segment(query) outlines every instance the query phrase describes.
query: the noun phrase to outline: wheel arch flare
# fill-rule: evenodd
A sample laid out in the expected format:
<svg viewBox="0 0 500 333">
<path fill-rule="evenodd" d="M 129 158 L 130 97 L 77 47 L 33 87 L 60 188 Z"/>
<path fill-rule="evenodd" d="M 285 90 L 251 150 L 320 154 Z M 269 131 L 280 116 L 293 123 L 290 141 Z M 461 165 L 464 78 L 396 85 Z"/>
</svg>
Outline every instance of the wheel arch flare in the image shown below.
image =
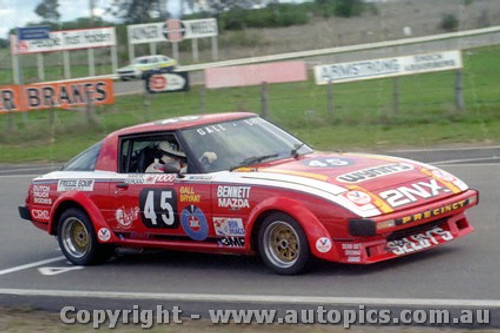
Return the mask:
<svg viewBox="0 0 500 333">
<path fill-rule="evenodd" d="M 263 201 L 254 208 L 248 218 L 247 230 L 251 231 L 246 234 L 246 244 L 250 244 L 250 250 L 256 251 L 257 239 L 260 225 L 266 217 L 273 213 L 278 212 L 288 215 L 297 221 L 306 235 L 311 253 L 316 257 L 331 260 L 335 260 L 338 256 L 337 250 L 333 243 L 332 237 L 325 227 L 312 212 L 298 201 L 285 197 L 274 197 Z"/>
</svg>

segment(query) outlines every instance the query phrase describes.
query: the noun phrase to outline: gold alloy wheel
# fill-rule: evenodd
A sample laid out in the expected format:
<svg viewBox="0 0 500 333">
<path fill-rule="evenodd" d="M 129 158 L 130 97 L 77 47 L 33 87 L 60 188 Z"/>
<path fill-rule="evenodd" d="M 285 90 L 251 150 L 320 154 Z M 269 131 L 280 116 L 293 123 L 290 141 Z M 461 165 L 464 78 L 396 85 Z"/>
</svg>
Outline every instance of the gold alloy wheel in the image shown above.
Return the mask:
<svg viewBox="0 0 500 333">
<path fill-rule="evenodd" d="M 62 239 L 63 245 L 65 249 L 71 256 L 76 258 L 80 258 L 86 255 L 89 251 L 91 246 L 90 239 L 90 235 L 85 225 L 78 218 L 74 217 L 69 217 L 63 221 L 62 232 Z"/>
<path fill-rule="evenodd" d="M 275 265 L 281 268 L 288 268 L 295 264 L 299 256 L 300 246 L 300 242 L 298 234 L 292 226 L 286 222 L 282 221 L 275 221 L 266 228 L 264 235 L 264 250 L 267 258 Z"/>
</svg>

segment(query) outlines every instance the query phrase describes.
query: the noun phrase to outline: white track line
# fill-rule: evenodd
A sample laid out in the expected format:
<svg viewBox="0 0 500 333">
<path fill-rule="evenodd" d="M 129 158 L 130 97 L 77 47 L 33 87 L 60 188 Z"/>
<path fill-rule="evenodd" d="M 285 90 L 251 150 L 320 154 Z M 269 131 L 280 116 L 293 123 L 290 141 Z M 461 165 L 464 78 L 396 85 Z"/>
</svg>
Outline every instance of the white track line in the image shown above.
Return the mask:
<svg viewBox="0 0 500 333">
<path fill-rule="evenodd" d="M 444 148 L 438 148 L 418 149 L 419 148 L 414 149 L 410 149 L 392 150 L 388 151 L 391 153 L 400 152 L 428 152 L 449 151 L 468 151 L 481 150 L 485 150 L 500 149 L 500 146 L 488 146 L 482 147 L 478 146 L 480 147 L 458 147 L 452 148 L 454 147 Z"/>
<path fill-rule="evenodd" d="M 6 269 L 0 271 L 0 276 L 24 270 L 35 267 L 44 265 L 50 263 L 63 260 L 66 257 L 62 256 L 52 258 L 31 263 L 14 267 Z"/>
<path fill-rule="evenodd" d="M 18 169 L 14 169 L 0 170 L 0 173 L 19 172 L 26 171 L 47 170 L 51 170 L 49 169 L 56 170 L 59 168 L 56 166 L 45 166 L 45 167 L 27 168 Z"/>
<path fill-rule="evenodd" d="M 34 174 L 30 175 L 0 175 L 0 178 L 34 178 L 40 176 L 40 174 Z"/>
<path fill-rule="evenodd" d="M 500 300 L 448 299 L 427 299 L 385 298 L 347 297 L 318 297 L 296 296 L 283 296 L 279 295 L 273 296 L 258 295 L 210 294 L 176 293 L 152 293 L 134 292 L 90 291 L 54 290 L 18 289 L 0 289 L 0 294 L 6 295 L 27 296 L 46 296 L 57 297 L 114 299 L 179 301 L 208 302 L 213 301 L 221 303 L 248 303 L 281 304 L 305 304 L 338 305 L 357 305 L 361 304 L 368 305 L 401 306 L 426 306 L 445 307 L 449 306 L 458 307 L 471 307 L 500 308 Z"/>
<path fill-rule="evenodd" d="M 500 160 L 500 157 L 494 156 L 493 157 L 477 158 L 465 159 L 445 160 L 443 161 L 429 162 L 429 164 L 438 165 L 452 164 L 463 163 L 476 162 L 493 161 Z M 491 164 L 495 164 L 497 163 L 493 163 Z"/>
</svg>

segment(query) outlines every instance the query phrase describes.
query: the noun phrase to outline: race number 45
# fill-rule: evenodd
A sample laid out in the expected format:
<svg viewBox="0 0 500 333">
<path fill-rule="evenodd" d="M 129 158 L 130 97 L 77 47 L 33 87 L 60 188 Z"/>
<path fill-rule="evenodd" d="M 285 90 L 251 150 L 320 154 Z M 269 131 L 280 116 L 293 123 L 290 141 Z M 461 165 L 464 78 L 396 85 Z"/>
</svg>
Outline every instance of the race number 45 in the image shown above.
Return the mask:
<svg viewBox="0 0 500 333">
<path fill-rule="evenodd" d="M 179 220 L 177 216 L 177 195 L 174 190 L 156 189 L 148 189 L 146 188 L 141 191 L 139 199 L 140 203 L 142 221 L 148 228 L 169 228 L 173 229 L 178 227 L 179 223 Z"/>
</svg>

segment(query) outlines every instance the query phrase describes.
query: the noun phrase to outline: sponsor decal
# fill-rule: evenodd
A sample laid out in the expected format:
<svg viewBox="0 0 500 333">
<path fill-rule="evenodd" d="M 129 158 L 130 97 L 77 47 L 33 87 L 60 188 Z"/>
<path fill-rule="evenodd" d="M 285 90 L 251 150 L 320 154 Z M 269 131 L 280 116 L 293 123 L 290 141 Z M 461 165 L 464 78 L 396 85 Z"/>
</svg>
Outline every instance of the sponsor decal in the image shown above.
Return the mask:
<svg viewBox="0 0 500 333">
<path fill-rule="evenodd" d="M 177 174 L 166 174 L 164 175 L 156 175 L 155 178 L 155 183 L 173 183 L 177 178 Z"/>
<path fill-rule="evenodd" d="M 345 194 L 346 198 L 357 205 L 362 206 L 366 205 L 370 203 L 371 203 L 372 199 L 367 193 L 360 191 L 353 190 L 355 191 L 350 191 Z"/>
<path fill-rule="evenodd" d="M 139 205 L 143 224 L 150 228 L 163 228 L 174 229 L 178 227 L 179 223 L 177 212 L 177 193 L 172 189 L 144 188 L 139 195 Z"/>
<path fill-rule="evenodd" d="M 34 219 L 39 220 L 43 220 L 48 221 L 50 218 L 50 212 L 47 210 L 38 209 L 34 209 L 31 211 L 31 215 L 32 215 Z"/>
<path fill-rule="evenodd" d="M 251 186 L 218 186 L 217 191 L 218 207 L 225 208 L 229 208 L 235 210 L 246 208 L 250 208 L 249 201 L 251 190 Z"/>
<path fill-rule="evenodd" d="M 103 242 L 106 242 L 110 240 L 111 236 L 111 232 L 109 229 L 105 228 L 100 228 L 98 232 L 98 239 Z"/>
<path fill-rule="evenodd" d="M 224 126 L 223 124 L 217 124 L 215 125 L 207 126 L 197 129 L 197 133 L 201 136 L 209 135 L 212 134 L 222 132 L 227 130 Z"/>
<path fill-rule="evenodd" d="M 332 243 L 330 239 L 327 237 L 320 237 L 316 242 L 316 249 L 321 253 L 326 253 L 330 251 L 332 247 Z"/>
<path fill-rule="evenodd" d="M 397 225 L 401 225 L 426 219 L 453 212 L 453 211 L 461 209 L 469 205 L 470 201 L 469 199 L 465 199 L 454 203 L 445 205 L 434 209 L 411 215 L 396 219 L 395 221 Z"/>
<path fill-rule="evenodd" d="M 395 255 L 402 255 L 407 254 L 429 248 L 436 245 L 446 242 L 450 241 L 454 238 L 452 234 L 448 231 L 446 231 L 439 227 L 433 229 L 407 237 L 397 240 L 387 242 L 387 250 L 392 252 Z"/>
<path fill-rule="evenodd" d="M 351 243 L 343 243 L 341 246 L 342 250 L 347 258 L 347 261 L 352 263 L 361 262 L 361 254 L 362 246 L 361 244 Z"/>
<path fill-rule="evenodd" d="M 137 175 L 133 174 L 135 175 L 128 175 L 126 179 L 125 178 L 125 183 L 132 185 L 154 184 L 156 183 L 156 175 Z"/>
<path fill-rule="evenodd" d="M 52 201 L 49 196 L 50 194 L 50 186 L 46 185 L 33 185 L 32 191 L 33 195 L 33 202 L 36 204 L 40 204 L 51 205 Z"/>
<path fill-rule="evenodd" d="M 190 180 L 209 180 L 213 179 L 213 176 L 197 175 L 193 175 L 195 176 L 187 176 L 186 178 Z"/>
<path fill-rule="evenodd" d="M 33 201 L 35 204 L 39 204 L 50 205 L 52 204 L 52 199 L 48 198 L 39 198 L 35 197 L 34 199 L 33 197 Z"/>
<path fill-rule="evenodd" d="M 466 190 L 468 188 L 466 184 L 462 181 L 451 174 L 443 170 L 438 169 L 432 171 L 432 175 L 437 178 L 449 183 L 451 183 L 458 187 L 458 188 L 462 190 Z"/>
<path fill-rule="evenodd" d="M 217 241 L 219 247 L 244 247 L 245 245 L 245 241 L 244 237 L 224 237 Z"/>
<path fill-rule="evenodd" d="M 115 214 L 116 220 L 122 227 L 129 228 L 132 224 L 132 222 L 136 220 L 139 216 L 140 212 L 140 208 L 138 207 L 127 209 L 123 206 L 117 210 Z"/>
<path fill-rule="evenodd" d="M 342 158 L 316 158 L 314 159 L 305 160 L 301 163 L 306 166 L 311 167 L 326 168 L 337 167 L 341 167 L 348 166 L 354 164 L 354 161 L 348 159 Z"/>
<path fill-rule="evenodd" d="M 197 203 L 201 202 L 201 196 L 195 192 L 194 187 L 190 186 L 182 186 L 179 191 L 180 193 L 179 198 L 180 202 Z"/>
<path fill-rule="evenodd" d="M 234 218 L 214 217 L 213 222 L 214 228 L 216 235 L 221 236 L 245 236 L 245 228 L 244 230 L 243 222 L 241 218 Z"/>
<path fill-rule="evenodd" d="M 57 190 L 58 192 L 73 191 L 93 191 L 94 187 L 95 181 L 94 179 L 62 179 L 58 181 Z"/>
<path fill-rule="evenodd" d="M 201 118 L 201 116 L 182 116 L 184 117 L 179 117 L 166 119 L 158 121 L 154 124 L 161 125 L 165 125 L 179 123 L 193 121 Z"/>
<path fill-rule="evenodd" d="M 451 190 L 438 184 L 438 183 L 434 178 L 429 180 L 416 183 L 409 186 L 402 186 L 395 189 L 389 190 L 379 193 L 379 196 L 394 208 L 417 202 L 419 200 L 416 198 L 426 199 L 433 198 L 438 196 L 442 193 L 447 193 L 451 192 Z"/>
<path fill-rule="evenodd" d="M 181 216 L 181 224 L 183 229 L 188 236 L 194 240 L 201 241 L 205 240 L 208 235 L 208 226 L 206 218 L 203 212 L 198 206 L 191 205 L 182 210 Z"/>
<path fill-rule="evenodd" d="M 434 176 L 445 181 L 454 183 L 457 179 L 457 178 L 447 172 L 446 172 L 442 170 L 433 170 L 432 173 Z"/>
<path fill-rule="evenodd" d="M 406 171 L 412 170 L 415 168 L 409 164 L 397 163 L 394 164 L 389 164 L 361 170 L 345 174 L 337 177 L 336 180 L 340 182 L 345 183 L 354 184 L 373 179 L 384 176 Z"/>
</svg>

